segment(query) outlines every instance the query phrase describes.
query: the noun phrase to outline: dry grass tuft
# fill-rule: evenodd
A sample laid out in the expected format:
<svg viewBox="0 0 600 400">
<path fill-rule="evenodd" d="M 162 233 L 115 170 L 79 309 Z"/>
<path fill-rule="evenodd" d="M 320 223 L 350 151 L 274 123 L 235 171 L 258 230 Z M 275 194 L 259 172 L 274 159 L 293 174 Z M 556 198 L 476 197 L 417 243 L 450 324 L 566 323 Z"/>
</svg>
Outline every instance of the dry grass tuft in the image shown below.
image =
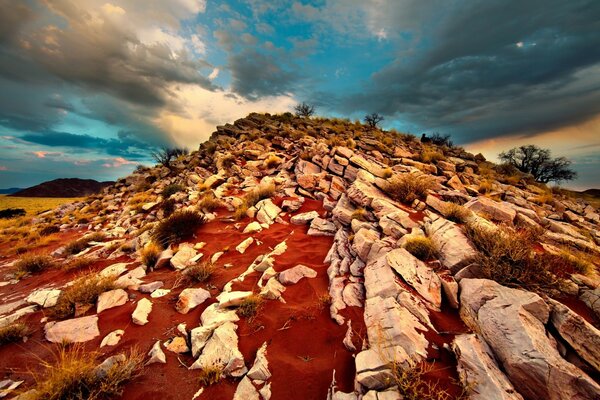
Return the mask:
<svg viewBox="0 0 600 400">
<path fill-rule="evenodd" d="M 55 355 L 52 362 L 42 361 L 41 365 L 45 370 L 43 374 L 34 375 L 36 393 L 30 399 L 59 400 L 94 400 L 111 398 L 121 395 L 123 384 L 139 376 L 143 366 L 143 356 L 135 349 L 124 355 L 124 359 L 119 359 L 106 370 L 100 370 L 97 366 L 99 354 L 86 351 L 83 346 L 77 345 L 70 348 L 62 346 Z"/>
<path fill-rule="evenodd" d="M 200 370 L 198 379 L 201 386 L 209 386 L 218 383 L 223 377 L 223 367 L 216 365 L 208 366 Z"/>
<path fill-rule="evenodd" d="M 480 182 L 478 189 L 479 193 L 484 194 L 486 194 L 492 192 L 494 188 L 494 185 L 492 181 L 487 179 Z"/>
<path fill-rule="evenodd" d="M 167 199 L 172 195 L 176 193 L 184 191 L 185 189 L 182 185 L 178 184 L 171 184 L 166 186 L 165 186 L 161 193 L 163 198 Z"/>
<path fill-rule="evenodd" d="M 99 242 L 105 240 L 105 235 L 99 232 L 96 232 L 85 236 L 77 240 L 73 241 L 66 245 L 65 249 L 66 255 L 72 255 L 77 254 L 85 250 L 89 246 L 91 242 Z"/>
<path fill-rule="evenodd" d="M 56 264 L 52 258 L 52 257 L 45 255 L 29 255 L 20 259 L 16 264 L 16 268 L 19 273 L 35 273 L 50 269 L 56 267 Z"/>
<path fill-rule="evenodd" d="M 421 175 L 409 173 L 396 175 L 387 180 L 386 192 L 395 200 L 405 203 L 411 203 L 417 199 L 423 199 L 426 197 L 428 190 L 434 188 L 435 182 L 433 178 L 427 175 Z"/>
<path fill-rule="evenodd" d="M 458 223 L 464 223 L 468 220 L 472 213 L 470 210 L 458 204 L 452 203 L 447 203 L 447 204 L 442 211 L 442 213 L 446 219 Z"/>
<path fill-rule="evenodd" d="M 351 216 L 352 221 L 353 220 L 356 219 L 360 221 L 365 221 L 368 213 L 366 209 L 364 208 L 356 208 L 358 209 L 354 210 Z"/>
<path fill-rule="evenodd" d="M 443 153 L 440 152 L 432 149 L 424 149 L 419 155 L 418 157 L 419 161 L 420 161 L 424 163 L 433 163 L 446 160 L 446 158 Z"/>
<path fill-rule="evenodd" d="M 154 268 L 157 262 L 162 251 L 159 245 L 153 242 L 148 242 L 141 251 L 141 262 L 149 268 Z"/>
<path fill-rule="evenodd" d="M 437 257 L 437 252 L 430 238 L 422 236 L 416 236 L 411 238 L 406 241 L 403 247 L 410 253 L 417 258 L 424 261 L 427 260 L 432 259 Z"/>
<path fill-rule="evenodd" d="M 64 264 L 59 267 L 64 271 L 79 270 L 86 268 L 88 268 L 98 261 L 98 259 L 85 257 L 78 257 Z"/>
<path fill-rule="evenodd" d="M 76 279 L 71 286 L 69 286 L 62 291 L 55 306 L 48 309 L 48 316 L 54 319 L 64 319 L 75 315 L 76 305 L 93 305 L 100 294 L 115 288 L 113 277 L 105 277 L 92 273 L 82 276 Z"/>
<path fill-rule="evenodd" d="M 198 227 L 206 222 L 205 216 L 195 211 L 187 211 L 178 211 L 174 213 L 166 219 L 160 222 L 154 229 L 151 235 L 155 242 L 165 248 L 185 238 L 192 236 Z"/>
<path fill-rule="evenodd" d="M 186 286 L 192 286 L 196 284 L 204 282 L 210 279 L 214 272 L 216 268 L 210 261 L 206 261 L 199 264 L 192 265 L 184 270 L 181 276 L 182 284 Z"/>
<path fill-rule="evenodd" d="M 272 182 L 262 182 L 251 190 L 247 192 L 243 198 L 242 197 L 242 202 L 236 209 L 233 216 L 236 220 L 240 220 L 244 218 L 249 208 L 253 206 L 261 200 L 272 197 L 276 190 L 275 184 Z"/>
<path fill-rule="evenodd" d="M 203 196 L 198 203 L 197 206 L 200 210 L 205 210 L 203 211 L 211 212 L 217 209 L 223 205 L 222 201 L 215 196 L 212 192 L 210 192 Z"/>
<path fill-rule="evenodd" d="M 403 399 L 408 400 L 467 400 L 467 394 L 465 388 L 458 396 L 454 396 L 440 386 L 438 381 L 434 381 L 426 375 L 433 371 L 433 366 L 423 363 L 417 363 L 413 362 L 406 366 L 395 363 L 391 363 L 392 379 Z"/>
<path fill-rule="evenodd" d="M 0 328 L 0 345 L 2 345 L 19 341 L 29 333 L 29 329 L 26 325 L 22 323 L 16 322 Z"/>
<path fill-rule="evenodd" d="M 260 310 L 264 301 L 263 298 L 258 295 L 252 295 L 242 301 L 238 308 L 238 314 L 243 317 L 247 318 L 251 320 L 255 318 Z"/>
<path fill-rule="evenodd" d="M 270 154 L 264 161 L 264 166 L 267 170 L 268 169 L 274 168 L 280 165 L 283 161 L 283 159 L 273 154 Z"/>
</svg>

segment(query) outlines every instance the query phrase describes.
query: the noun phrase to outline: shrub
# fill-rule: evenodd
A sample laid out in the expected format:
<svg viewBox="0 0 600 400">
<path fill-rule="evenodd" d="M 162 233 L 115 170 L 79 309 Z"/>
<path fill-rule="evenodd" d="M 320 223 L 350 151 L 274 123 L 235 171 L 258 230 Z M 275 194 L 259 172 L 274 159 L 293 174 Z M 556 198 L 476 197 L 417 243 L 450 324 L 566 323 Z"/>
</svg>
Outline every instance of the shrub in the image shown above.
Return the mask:
<svg viewBox="0 0 600 400">
<path fill-rule="evenodd" d="M 169 198 L 161 202 L 161 208 L 163 211 L 165 217 L 168 217 L 173 214 L 174 210 L 175 212 L 177 202 L 173 199 Z"/>
<path fill-rule="evenodd" d="M 243 300 L 238 307 L 238 312 L 240 316 L 250 319 L 254 319 L 258 313 L 262 305 L 263 301 L 262 297 L 258 295 L 252 295 Z"/>
<path fill-rule="evenodd" d="M 426 375 L 432 372 L 433 366 L 422 363 L 417 363 L 409 360 L 408 365 L 394 362 L 390 363 L 393 379 L 393 384 L 397 387 L 402 399 L 409 400 L 466 400 L 468 397 L 465 389 L 455 397 L 444 389 L 440 387 L 439 383 L 428 378 Z"/>
<path fill-rule="evenodd" d="M 482 194 L 486 194 L 491 192 L 493 190 L 494 186 L 492 181 L 487 179 L 480 182 L 478 189 L 478 192 Z"/>
<path fill-rule="evenodd" d="M 162 250 L 156 243 L 150 242 L 144 246 L 144 247 L 141 251 L 141 259 L 143 264 L 150 268 L 154 268 L 158 260 Z"/>
<path fill-rule="evenodd" d="M 82 276 L 75 280 L 72 285 L 65 288 L 60 294 L 56 305 L 48 309 L 49 317 L 56 319 L 64 319 L 75 315 L 76 305 L 93 305 L 100 294 L 115 288 L 113 277 L 104 277 L 94 273 L 91 274 Z"/>
<path fill-rule="evenodd" d="M 5 326 L 0 328 L 0 345 L 2 345 L 19 341 L 28 334 L 29 331 L 27 326 L 25 324 L 16 322 Z"/>
<path fill-rule="evenodd" d="M 423 162 L 424 163 L 434 163 L 438 161 L 443 161 L 446 159 L 443 153 L 440 152 L 432 149 L 424 149 L 419 155 L 419 161 Z"/>
<path fill-rule="evenodd" d="M 368 213 L 366 209 L 362 208 L 357 208 L 356 211 L 355 209 L 351 215 L 351 219 L 353 220 L 356 219 L 360 221 L 365 221 Z"/>
<path fill-rule="evenodd" d="M 223 377 L 223 367 L 216 365 L 211 365 L 201 369 L 198 377 L 200 385 L 205 386 L 209 386 L 218 383 Z"/>
<path fill-rule="evenodd" d="M 85 236 L 66 245 L 65 249 L 66 255 L 72 255 L 77 254 L 83 251 L 89 246 L 91 242 L 99 242 L 105 239 L 105 235 L 101 233 L 97 232 Z"/>
<path fill-rule="evenodd" d="M 97 370 L 99 354 L 95 352 L 91 353 L 79 344 L 70 348 L 62 345 L 55 356 L 54 362 L 41 361 L 41 365 L 44 369 L 43 375 L 34 375 L 35 385 L 35 393 L 27 399 L 47 399 L 51 400 L 68 399 L 78 400 L 87 399 L 95 400 L 111 398 L 121 395 L 124 383 L 138 377 L 143 367 L 143 356 L 135 349 L 124 355 L 123 359 L 118 359 L 111 367 L 104 371 Z"/>
<path fill-rule="evenodd" d="M 19 272 L 35 273 L 55 267 L 55 264 L 53 260 L 50 256 L 42 255 L 34 255 L 30 256 L 26 256 L 21 259 L 16 263 L 16 267 Z"/>
<path fill-rule="evenodd" d="M 167 199 L 172 195 L 176 193 L 184 191 L 185 189 L 182 185 L 178 184 L 170 184 L 163 188 L 162 193 L 161 192 L 163 199 Z"/>
<path fill-rule="evenodd" d="M 385 168 L 382 172 L 383 178 L 386 179 L 391 178 L 393 175 L 393 170 L 390 168 Z"/>
<path fill-rule="evenodd" d="M 434 187 L 434 179 L 427 175 L 421 175 L 410 173 L 396 175 L 387 180 L 386 192 L 395 200 L 405 203 L 411 203 L 417 199 L 425 199 L 428 190 Z"/>
<path fill-rule="evenodd" d="M 270 182 L 262 182 L 250 191 L 244 196 L 244 200 L 249 208 L 249 207 L 253 206 L 261 200 L 271 197 L 275 192 L 276 188 L 274 183 Z"/>
<path fill-rule="evenodd" d="M 214 194 L 215 193 L 210 192 L 203 196 L 198 203 L 197 207 L 202 210 L 206 211 L 211 212 L 217 209 L 223 205 L 220 199 L 217 198 Z"/>
<path fill-rule="evenodd" d="M 74 270 L 78 270 L 89 267 L 99 260 L 91 258 L 83 257 L 78 257 L 66 263 L 61 265 L 61 269 L 65 270 L 66 271 Z"/>
<path fill-rule="evenodd" d="M 496 230 L 486 228 L 477 224 L 466 224 L 466 233 L 479 251 L 477 259 L 483 277 L 497 282 L 505 286 L 520 287 L 535 291 L 547 291 L 556 289 L 559 285 L 556 277 L 550 272 L 548 264 L 544 262 L 543 257 L 538 257 L 533 253 L 532 248 L 535 243 L 535 238 L 541 234 L 539 230 L 529 229 L 518 231 L 502 225 Z"/>
<path fill-rule="evenodd" d="M 60 230 L 59 226 L 55 225 L 47 225 L 39 231 L 40 236 L 47 236 L 56 233 L 58 233 Z"/>
<path fill-rule="evenodd" d="M 206 222 L 205 216 L 195 211 L 183 210 L 185 211 L 178 211 L 174 213 L 166 219 L 160 222 L 154 229 L 151 235 L 155 242 L 165 248 L 169 245 L 178 242 L 184 238 L 192 236 L 198 227 Z"/>
<path fill-rule="evenodd" d="M 247 212 L 249 207 L 245 201 L 243 201 L 240 205 L 236 207 L 235 212 L 234 210 L 233 218 L 238 221 L 241 220 L 247 216 Z"/>
<path fill-rule="evenodd" d="M 403 247 L 410 253 L 419 259 L 424 261 L 437 257 L 437 252 L 432 242 L 428 237 L 420 236 L 414 236 L 406 241 Z"/>
<path fill-rule="evenodd" d="M 458 204 L 452 203 L 448 203 L 444 206 L 443 213 L 444 217 L 449 220 L 458 223 L 464 223 L 468 220 L 472 213 L 470 210 Z"/>
<path fill-rule="evenodd" d="M 187 286 L 189 286 L 207 281 L 211 277 L 215 270 L 215 266 L 209 261 L 205 261 L 205 262 L 198 264 L 193 265 L 185 269 L 183 273 L 183 279 Z"/>
<path fill-rule="evenodd" d="M 24 209 L 20 208 L 10 208 L 6 209 L 0 210 L 0 219 L 9 219 L 19 217 L 26 215 L 26 211 Z"/>
</svg>

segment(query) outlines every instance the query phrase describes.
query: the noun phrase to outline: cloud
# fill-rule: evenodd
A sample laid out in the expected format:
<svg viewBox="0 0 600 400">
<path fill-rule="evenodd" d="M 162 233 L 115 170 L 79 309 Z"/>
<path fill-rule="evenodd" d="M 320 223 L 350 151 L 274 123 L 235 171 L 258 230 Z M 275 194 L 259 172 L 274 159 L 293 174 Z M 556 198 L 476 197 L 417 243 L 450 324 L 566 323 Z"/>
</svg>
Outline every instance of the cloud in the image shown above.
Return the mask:
<svg viewBox="0 0 600 400">
<path fill-rule="evenodd" d="M 108 168 L 118 168 L 125 165 L 137 165 L 138 163 L 136 162 L 127 160 L 121 157 L 116 157 L 118 158 L 114 158 L 103 164 L 102 165 L 103 167 Z"/>
<path fill-rule="evenodd" d="M 6 166 L 0 165 L 0 171 L 8 171 L 8 168 Z"/>
<path fill-rule="evenodd" d="M 28 154 L 31 154 L 38 158 L 54 157 L 60 156 L 64 153 L 59 152 L 39 151 L 31 151 L 33 152 L 28 152 Z"/>
</svg>

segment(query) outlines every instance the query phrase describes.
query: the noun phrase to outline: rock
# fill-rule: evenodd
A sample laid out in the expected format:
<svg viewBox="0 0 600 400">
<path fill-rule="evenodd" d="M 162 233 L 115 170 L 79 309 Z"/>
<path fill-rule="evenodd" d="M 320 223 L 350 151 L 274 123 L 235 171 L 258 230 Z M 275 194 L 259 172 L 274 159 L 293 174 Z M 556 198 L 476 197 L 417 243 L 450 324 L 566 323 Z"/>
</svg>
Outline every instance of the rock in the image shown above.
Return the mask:
<svg viewBox="0 0 600 400">
<path fill-rule="evenodd" d="M 188 267 L 191 263 L 191 259 L 197 255 L 197 252 L 192 246 L 188 245 L 181 244 L 179 249 L 175 255 L 170 259 L 170 264 L 174 269 L 178 270 L 182 270 Z"/>
<path fill-rule="evenodd" d="M 303 278 L 314 278 L 317 276 L 317 272 L 310 268 L 303 265 L 298 265 L 286 270 L 279 273 L 278 279 L 281 284 L 286 285 L 290 285 L 295 284 Z"/>
<path fill-rule="evenodd" d="M 223 292 L 216 297 L 219 302 L 219 307 L 223 308 L 227 307 L 236 306 L 240 305 L 245 299 L 253 295 L 253 291 L 234 291 L 230 292 Z"/>
<path fill-rule="evenodd" d="M 271 373 L 268 368 L 267 351 L 267 344 L 266 342 L 258 349 L 254 363 L 252 367 L 248 372 L 247 375 L 250 379 L 254 380 L 265 381 L 271 377 Z"/>
<path fill-rule="evenodd" d="M 55 343 L 67 342 L 72 343 L 79 343 L 91 340 L 100 335 L 98 327 L 98 316 L 93 315 L 91 316 L 76 318 L 63 321 L 55 321 L 49 322 L 44 326 L 46 340 Z"/>
<path fill-rule="evenodd" d="M 454 274 L 464 267 L 472 263 L 478 254 L 460 228 L 454 223 L 439 217 L 437 220 L 425 225 L 428 235 L 433 242 L 440 255 L 439 258 L 443 266 L 449 269 Z"/>
<path fill-rule="evenodd" d="M 560 335 L 576 352 L 579 356 L 600 372 L 600 331 L 577 314 L 567 307 L 556 301 L 549 299 L 552 310 L 550 316 L 550 321 Z"/>
<path fill-rule="evenodd" d="M 371 203 L 376 199 L 386 198 L 386 195 L 380 190 L 374 186 L 369 183 L 357 178 L 347 190 L 347 195 L 350 200 L 354 203 L 362 207 L 367 207 L 371 206 Z"/>
<path fill-rule="evenodd" d="M 164 347 L 168 350 L 177 354 L 182 354 L 187 352 L 190 351 L 190 350 L 187 345 L 185 338 L 179 336 L 174 338 L 173 338 L 166 342 Z"/>
<path fill-rule="evenodd" d="M 273 203 L 271 199 L 260 200 L 256 205 L 257 210 L 256 218 L 259 223 L 269 225 L 273 224 L 275 220 L 279 214 L 282 210 Z"/>
<path fill-rule="evenodd" d="M 451 308 L 459 309 L 458 290 L 458 284 L 456 280 L 449 274 L 438 274 L 442 285 L 442 289 L 446 299 Z"/>
<path fill-rule="evenodd" d="M 367 299 L 380 296 L 383 297 L 395 297 L 400 293 L 401 289 L 398 283 L 396 283 L 396 278 L 394 272 L 388 264 L 386 258 L 382 257 L 375 262 L 367 264 L 364 269 L 364 283 Z"/>
<path fill-rule="evenodd" d="M 419 295 L 423 297 L 434 310 L 439 311 L 441 308 L 441 281 L 434 271 L 421 261 L 416 258 L 403 248 L 393 250 L 386 255 L 386 259 L 389 265 L 412 287 L 416 290 Z"/>
<path fill-rule="evenodd" d="M 260 400 L 259 394 L 257 390 L 254 386 L 251 381 L 249 377 L 244 377 L 240 382 L 237 387 L 232 400 Z"/>
<path fill-rule="evenodd" d="M 157 289 L 151 293 L 150 296 L 152 298 L 159 298 L 164 296 L 170 293 L 172 291 L 169 289 Z"/>
<path fill-rule="evenodd" d="M 307 233 L 310 236 L 334 236 L 337 229 L 335 225 L 331 222 L 319 217 L 312 220 L 310 227 Z"/>
<path fill-rule="evenodd" d="M 165 267 L 169 265 L 170 261 L 173 256 L 173 251 L 169 248 L 161 252 L 156 263 L 155 264 L 154 268 L 157 269 Z"/>
<path fill-rule="evenodd" d="M 102 293 L 98 296 L 97 305 L 97 314 L 98 314 L 105 310 L 119 306 L 123 305 L 127 302 L 128 298 L 127 292 L 122 289 L 115 289 Z"/>
<path fill-rule="evenodd" d="M 156 281 L 150 283 L 139 285 L 138 290 L 142 293 L 152 293 L 156 290 L 161 288 L 164 284 L 162 281 Z"/>
<path fill-rule="evenodd" d="M 142 298 L 138 303 L 132 315 L 132 320 L 134 324 L 139 325 L 144 325 L 148 323 L 148 317 L 152 309 L 152 302 L 146 298 Z"/>
<path fill-rule="evenodd" d="M 582 290 L 579 298 L 595 313 L 598 318 L 600 318 L 600 287 L 593 290 Z"/>
<path fill-rule="evenodd" d="M 16 389 L 24 382 L 23 380 L 19 381 L 14 381 L 10 379 L 6 379 L 1 381 L 0 382 L 0 398 L 6 397 L 8 395 Z M 13 397 L 13 399 L 17 399 L 22 398 L 20 399 L 25 400 L 28 398 L 25 396 L 27 392 L 22 394 L 26 397 L 23 397 L 20 395 L 16 397 Z"/>
<path fill-rule="evenodd" d="M 302 196 L 298 199 L 288 200 L 284 200 L 282 203 L 282 207 L 283 209 L 288 211 L 289 212 L 294 212 L 300 209 L 304 203 L 305 200 Z"/>
<path fill-rule="evenodd" d="M 349 306 L 358 307 L 363 307 L 363 302 L 365 297 L 364 288 L 362 284 L 358 282 L 351 282 L 346 285 L 343 290 L 342 294 L 342 298 L 344 303 Z"/>
<path fill-rule="evenodd" d="M 203 349 L 201 354 L 196 361 L 189 369 L 202 369 L 211 366 L 223 367 L 226 375 L 238 376 L 239 372 L 246 372 L 243 356 L 238 348 L 238 338 L 236 332 L 237 326 L 232 322 L 226 322 L 215 329 Z"/>
<path fill-rule="evenodd" d="M 290 218 L 290 222 L 295 225 L 304 225 L 308 224 L 314 219 L 319 217 L 319 213 L 316 211 L 312 211 L 308 212 L 295 215 Z"/>
<path fill-rule="evenodd" d="M 166 357 L 164 353 L 161 348 L 161 344 L 160 341 L 156 341 L 155 343 L 147 355 L 151 358 L 146 362 L 146 366 L 154 363 L 166 363 Z"/>
<path fill-rule="evenodd" d="M 103 277 L 115 277 L 119 276 L 125 272 L 127 271 L 127 263 L 117 263 L 109 266 L 100 271 L 99 275 Z"/>
<path fill-rule="evenodd" d="M 368 389 L 372 389 L 379 390 L 387 388 L 392 385 L 394 377 L 389 367 L 391 362 L 397 357 L 405 360 L 407 357 L 402 348 L 391 350 L 386 349 L 385 353 L 372 348 L 359 352 L 356 356 L 355 362 L 356 366 L 356 381 Z M 393 353 L 395 350 L 396 354 Z"/>
<path fill-rule="evenodd" d="M 244 254 L 244 253 L 250 245 L 254 242 L 254 238 L 253 237 L 249 237 L 243 241 L 237 246 L 236 245 L 236 249 L 240 254 Z"/>
<path fill-rule="evenodd" d="M 276 277 L 272 277 L 268 279 L 268 280 L 265 286 L 261 290 L 260 295 L 267 299 L 277 300 L 279 299 L 285 302 L 281 297 L 286 288 L 278 281 Z"/>
<path fill-rule="evenodd" d="M 372 161 L 368 160 L 361 155 L 355 154 L 350 157 L 349 161 L 353 164 L 359 167 L 380 178 L 384 178 L 386 175 L 385 169 L 383 167 Z"/>
<path fill-rule="evenodd" d="M 495 361 L 492 351 L 484 341 L 479 339 L 476 334 L 463 334 L 456 336 L 452 344 L 452 348 L 456 356 L 458 363 L 457 368 L 463 387 L 467 388 L 467 392 L 469 399 L 476 400 L 523 400 L 522 396 L 516 392 L 513 386 L 508 379 L 501 371 Z"/>
<path fill-rule="evenodd" d="M 361 228 L 355 235 L 352 243 L 352 247 L 358 256 L 362 261 L 366 261 L 373 242 L 380 239 L 378 232 L 374 230 L 365 228 Z"/>
<path fill-rule="evenodd" d="M 549 317 L 549 307 L 537 294 L 521 290 L 504 287 L 493 281 L 482 279 L 461 279 L 460 284 L 460 314 L 464 321 L 473 329 L 479 331 L 492 350 L 517 391 L 526 398 L 537 399 L 596 399 L 600 397 L 600 386 L 575 366 L 562 359 L 553 343 L 547 338 L 545 325 Z"/>
<path fill-rule="evenodd" d="M 351 321 L 350 318 L 347 322 L 347 330 L 343 340 L 343 343 L 346 349 L 351 352 L 356 352 L 356 347 L 353 342 L 353 334 Z"/>
<path fill-rule="evenodd" d="M 345 194 L 343 194 L 339 199 L 336 205 L 332 211 L 333 217 L 338 221 L 343 224 L 348 225 L 352 222 L 352 216 L 356 208 L 354 207 Z"/>
<path fill-rule="evenodd" d="M 205 301 L 210 298 L 210 294 L 207 290 L 200 288 L 188 288 L 183 290 L 180 294 L 177 302 L 175 307 L 178 312 L 182 314 L 187 314 L 191 310 Z"/>
<path fill-rule="evenodd" d="M 106 378 L 113 367 L 117 365 L 125 363 L 127 360 L 125 354 L 117 354 L 106 359 L 100 364 L 95 367 L 93 371 L 94 374 L 97 378 L 102 380 Z"/>
<path fill-rule="evenodd" d="M 490 216 L 493 220 L 510 224 L 515 220 L 516 212 L 508 203 L 495 201 L 485 196 L 480 196 L 471 200 L 463 206 L 475 212 L 481 212 Z"/>
<path fill-rule="evenodd" d="M 259 222 L 255 221 L 253 221 L 246 226 L 243 231 L 244 234 L 259 232 L 263 229 Z"/>
<path fill-rule="evenodd" d="M 38 305 L 43 308 L 46 308 L 55 306 L 57 302 L 61 292 L 61 290 L 57 289 L 43 289 L 32 292 L 26 299 L 27 304 L 34 304 Z"/>
<path fill-rule="evenodd" d="M 125 331 L 121 330 L 116 330 L 109 333 L 109 334 L 104 337 L 100 345 L 101 348 L 107 346 L 114 346 L 119 343 Z"/>
</svg>

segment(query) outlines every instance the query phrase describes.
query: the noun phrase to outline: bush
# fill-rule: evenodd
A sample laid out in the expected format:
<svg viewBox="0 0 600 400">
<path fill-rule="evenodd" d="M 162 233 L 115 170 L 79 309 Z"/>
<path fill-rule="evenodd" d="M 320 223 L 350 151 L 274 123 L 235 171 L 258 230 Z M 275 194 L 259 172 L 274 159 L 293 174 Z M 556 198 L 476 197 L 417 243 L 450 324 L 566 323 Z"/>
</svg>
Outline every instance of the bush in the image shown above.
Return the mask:
<svg viewBox="0 0 600 400">
<path fill-rule="evenodd" d="M 169 198 L 167 199 L 162 201 L 160 206 L 163 211 L 165 217 L 170 217 L 168 216 L 172 215 L 176 208 L 177 202 L 173 199 Z"/>
<path fill-rule="evenodd" d="M 443 153 L 440 152 L 435 150 L 429 149 L 424 149 L 419 155 L 419 161 L 420 161 L 424 163 L 434 163 L 438 161 L 443 161 L 446 159 Z"/>
<path fill-rule="evenodd" d="M 390 363 L 393 379 L 392 377 L 393 384 L 397 387 L 402 399 L 409 400 L 465 400 L 468 398 L 465 388 L 459 395 L 454 396 L 439 386 L 439 384 L 426 376 L 432 371 L 432 367 L 424 363 L 417 363 L 409 360 L 408 365 L 395 362 Z"/>
<path fill-rule="evenodd" d="M 281 158 L 273 154 L 270 154 L 264 161 L 264 165 L 266 169 L 270 169 L 276 167 L 282 163 L 283 161 Z"/>
<path fill-rule="evenodd" d="M 201 210 L 208 211 L 206 212 L 211 212 L 217 209 L 223 205 L 221 201 L 213 194 L 215 193 L 210 192 L 203 196 L 198 203 L 197 207 Z"/>
<path fill-rule="evenodd" d="M 458 223 L 464 223 L 468 220 L 472 213 L 470 210 L 458 204 L 452 203 L 447 203 L 442 211 L 445 218 L 451 221 Z"/>
<path fill-rule="evenodd" d="M 396 175 L 387 180 L 387 186 L 385 190 L 392 198 L 398 201 L 409 204 L 418 199 L 424 199 L 427 195 L 428 190 L 433 188 L 435 184 L 434 179 L 427 175 L 421 175 L 410 173 Z"/>
<path fill-rule="evenodd" d="M 184 191 L 185 189 L 182 185 L 178 184 L 170 184 L 163 188 L 162 193 L 161 192 L 163 199 L 167 199 L 172 195 L 176 193 Z"/>
<path fill-rule="evenodd" d="M 486 194 L 491 192 L 494 188 L 493 182 L 490 180 L 486 180 L 488 179 L 481 181 L 478 188 L 478 192 L 482 194 Z"/>
<path fill-rule="evenodd" d="M 20 208 L 10 208 L 6 209 L 0 210 L 0 219 L 9 219 L 19 217 L 26 215 L 26 211 L 24 209 Z"/>
<path fill-rule="evenodd" d="M 157 262 L 162 251 L 160 247 L 156 243 L 150 242 L 144 246 L 144 247 L 141 251 L 141 262 L 149 268 L 154 268 Z"/>
<path fill-rule="evenodd" d="M 32 255 L 24 257 L 17 262 L 15 266 L 19 272 L 26 273 L 35 273 L 55 267 L 56 265 L 52 258 L 50 256 L 42 255 Z"/>
<path fill-rule="evenodd" d="M 113 277 L 104 277 L 94 273 L 91 274 L 82 276 L 75 280 L 72 285 L 65 288 L 60 294 L 56 305 L 48 309 L 48 313 L 51 318 L 58 319 L 64 319 L 75 315 L 76 305 L 94 305 L 99 295 L 115 288 Z"/>
<path fill-rule="evenodd" d="M 195 211 L 184 210 L 186 211 L 178 211 L 174 213 L 166 219 L 160 222 L 154 229 L 151 235 L 155 242 L 164 248 L 168 247 L 168 245 L 173 244 L 185 238 L 192 236 L 198 227 L 206 222 L 205 216 Z"/>
<path fill-rule="evenodd" d="M 99 242 L 105 239 L 105 235 L 101 233 L 96 232 L 74 241 L 66 245 L 65 249 L 66 255 L 72 255 L 77 254 L 85 250 L 89 246 L 91 242 Z"/>
<path fill-rule="evenodd" d="M 78 270 L 89 267 L 99 260 L 91 258 L 83 257 L 78 257 L 61 266 L 61 269 L 67 271 L 74 270 Z"/>
<path fill-rule="evenodd" d="M 60 230 L 59 226 L 55 225 L 47 225 L 39 231 L 40 236 L 47 236 L 56 233 L 58 233 Z"/>
<path fill-rule="evenodd" d="M 483 277 L 497 282 L 505 286 L 520 287 L 534 291 L 550 291 L 558 288 L 558 282 L 545 258 L 540 256 L 536 256 L 532 249 L 535 243 L 535 239 L 541 235 L 540 230 L 528 229 L 518 231 L 503 225 L 499 226 L 497 230 L 489 229 L 477 224 L 466 224 L 466 233 L 479 251 L 477 259 Z"/>
<path fill-rule="evenodd" d="M 74 400 L 91 399 L 95 400 L 112 398 L 121 395 L 123 385 L 128 381 L 140 375 L 143 365 L 143 356 L 135 349 L 124 355 L 124 359 L 119 359 L 102 374 L 97 368 L 99 353 L 91 353 L 79 344 L 70 348 L 63 346 L 58 350 L 53 363 L 42 360 L 41 364 L 45 370 L 43 375 L 34 375 L 35 384 L 35 393 L 27 399 Z"/>
<path fill-rule="evenodd" d="M 209 261 L 205 261 L 205 262 L 198 264 L 193 265 L 185 269 L 182 276 L 186 286 L 191 286 L 195 284 L 200 283 L 207 281 L 211 277 L 215 270 L 215 266 Z"/>
<path fill-rule="evenodd" d="M 353 220 L 356 219 L 360 221 L 364 221 L 367 219 L 367 215 L 368 213 L 366 209 L 362 208 L 357 208 L 356 211 L 355 209 L 351 215 L 351 219 Z"/>
<path fill-rule="evenodd" d="M 410 253 L 417 258 L 424 261 L 437 257 L 437 252 L 432 242 L 428 237 L 420 236 L 414 236 L 406 241 L 403 247 Z"/>
<path fill-rule="evenodd" d="M 6 326 L 0 328 L 0 345 L 2 345 L 19 341 L 28 334 L 29 331 L 27 326 L 22 323 L 13 323 Z"/>
</svg>

